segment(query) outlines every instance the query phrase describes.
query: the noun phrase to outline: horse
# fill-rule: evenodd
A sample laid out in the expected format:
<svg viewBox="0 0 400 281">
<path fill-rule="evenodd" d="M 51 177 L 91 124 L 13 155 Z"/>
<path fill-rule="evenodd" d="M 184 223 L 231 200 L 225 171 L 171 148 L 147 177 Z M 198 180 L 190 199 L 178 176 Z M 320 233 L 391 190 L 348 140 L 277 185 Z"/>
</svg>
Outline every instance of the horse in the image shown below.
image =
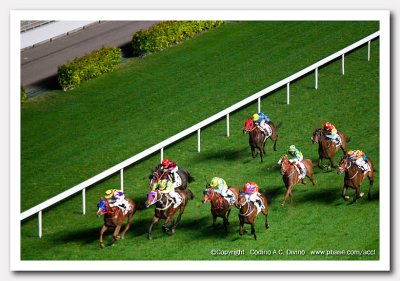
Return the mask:
<svg viewBox="0 0 400 281">
<path fill-rule="evenodd" d="M 318 148 L 319 158 L 318 162 L 318 166 L 322 169 L 321 163 L 322 163 L 323 158 L 329 159 L 328 171 L 329 170 L 331 170 L 331 167 L 334 167 L 334 154 L 338 151 L 339 147 L 332 140 L 325 136 L 321 128 L 317 128 L 314 132 L 312 138 L 311 137 L 313 145 L 314 144 L 318 143 L 319 147 Z M 338 135 L 340 136 L 342 143 L 340 147 L 343 152 L 345 156 L 347 152 L 347 151 L 346 147 L 348 142 L 351 141 L 340 131 L 338 131 Z"/>
<path fill-rule="evenodd" d="M 283 155 L 279 161 L 280 165 L 280 169 L 283 181 L 287 190 L 287 191 L 281 204 L 283 207 L 286 202 L 287 197 L 290 196 L 290 204 L 292 205 L 293 203 L 292 190 L 295 185 L 301 180 L 302 184 L 306 184 L 305 180 L 300 178 L 300 173 L 294 165 L 289 162 L 287 155 Z M 303 159 L 302 162 L 306 168 L 306 175 L 311 181 L 314 186 L 316 184 L 316 180 L 314 179 L 313 168 L 313 162 L 309 159 Z"/>
<path fill-rule="evenodd" d="M 257 156 L 258 152 L 256 154 L 256 149 L 258 149 L 261 160 L 263 163 L 263 157 L 266 153 L 264 148 L 266 140 L 269 138 L 274 142 L 274 151 L 276 151 L 276 143 L 278 138 L 278 134 L 277 130 L 278 126 L 275 126 L 273 122 L 268 122 L 268 125 L 271 127 L 272 131 L 271 136 L 267 136 L 265 132 L 261 130 L 259 126 L 254 126 L 254 121 L 250 118 L 245 121 L 243 131 L 242 129 L 243 134 L 249 133 L 249 143 L 251 150 L 253 159 Z"/>
<path fill-rule="evenodd" d="M 346 201 L 349 197 L 347 194 L 347 189 L 350 187 L 356 190 L 355 195 L 353 198 L 353 203 L 364 195 L 361 191 L 361 184 L 364 179 L 368 177 L 370 184 L 368 192 L 368 198 L 370 201 L 372 196 L 371 193 L 374 181 L 374 167 L 372 161 L 368 158 L 368 163 L 370 167 L 370 172 L 365 173 L 356 165 L 346 157 L 342 157 L 338 168 L 337 174 L 339 175 L 345 172 L 344 183 L 343 187 L 342 196 Z"/>
<path fill-rule="evenodd" d="M 169 230 L 167 227 L 168 223 L 171 223 L 171 234 L 175 234 L 175 230 L 181 219 L 181 217 L 184 211 L 189 199 L 193 199 L 193 194 L 190 189 L 186 188 L 185 190 L 176 190 L 182 198 L 181 204 L 176 208 L 173 207 L 174 202 L 172 198 L 168 195 L 159 191 L 160 190 L 150 191 L 147 196 L 146 205 L 148 209 L 151 205 L 155 204 L 155 213 L 153 217 L 152 222 L 148 230 L 148 239 L 152 241 L 152 236 L 151 234 L 153 226 L 156 223 L 161 219 L 165 219 L 162 229 L 164 233 Z M 179 211 L 176 221 L 174 220 L 174 216 L 177 211 Z"/>
<path fill-rule="evenodd" d="M 129 229 L 133 219 L 133 215 L 135 214 L 136 210 L 136 206 L 134 202 L 131 198 L 125 198 L 128 203 L 130 208 L 128 212 L 125 215 L 123 212 L 118 206 L 110 207 L 109 202 L 106 200 L 101 198 L 99 203 L 97 205 L 98 209 L 97 214 L 98 219 L 102 213 L 104 216 L 104 223 L 100 231 L 99 243 L 101 248 L 105 247 L 103 240 L 103 235 L 106 230 L 110 227 L 115 227 L 113 235 L 113 240 L 111 244 L 113 247 L 119 239 L 124 239 L 126 233 Z M 120 236 L 118 235 L 124 221 L 127 216 L 128 221 L 125 227 Z"/>
<path fill-rule="evenodd" d="M 255 203 L 250 201 L 246 199 L 246 193 L 240 192 L 236 205 L 240 209 L 239 214 L 239 233 L 242 237 L 243 233 L 243 224 L 251 224 L 251 234 L 253 234 L 254 239 L 257 240 L 256 232 L 255 231 L 254 223 L 258 215 L 258 211 Z M 262 193 L 260 197 L 263 202 L 265 208 L 261 209 L 261 213 L 265 216 L 265 226 L 268 230 L 269 226 L 268 219 L 268 204 L 265 197 Z"/>
<path fill-rule="evenodd" d="M 224 226 L 226 232 L 228 231 L 227 227 L 229 224 L 228 218 L 232 207 L 223 197 L 210 187 L 206 187 L 206 188 L 203 192 L 203 197 L 202 201 L 204 205 L 207 201 L 211 203 L 211 212 L 213 220 L 212 226 L 215 228 L 217 227 L 216 221 L 217 217 L 222 217 Z M 235 204 L 238 198 L 239 191 L 236 187 L 230 186 L 229 189 L 233 192 L 235 199 Z"/>
<path fill-rule="evenodd" d="M 188 183 L 195 181 L 195 180 L 188 171 L 178 168 L 177 175 L 178 173 L 179 178 L 176 178 L 174 183 L 174 187 L 177 188 L 181 190 L 185 190 L 187 187 Z M 155 170 L 154 169 L 149 177 L 150 181 L 150 187 L 151 187 L 157 182 L 162 179 L 168 179 L 166 180 L 172 181 L 168 170 L 164 170 L 162 166 L 157 166 Z"/>
</svg>

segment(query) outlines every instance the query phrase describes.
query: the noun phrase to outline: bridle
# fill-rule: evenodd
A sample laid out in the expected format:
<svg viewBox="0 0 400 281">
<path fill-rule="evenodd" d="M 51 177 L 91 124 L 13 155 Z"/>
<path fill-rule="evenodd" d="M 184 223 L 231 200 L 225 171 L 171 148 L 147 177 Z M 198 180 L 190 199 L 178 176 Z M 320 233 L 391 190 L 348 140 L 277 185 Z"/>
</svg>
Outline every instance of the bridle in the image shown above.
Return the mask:
<svg viewBox="0 0 400 281">
<path fill-rule="evenodd" d="M 211 203 L 213 199 L 216 195 L 218 195 L 211 187 L 209 188 L 207 188 L 204 192 L 203 191 L 204 195 L 208 195 L 208 199 L 204 202 L 210 201 Z M 217 202 L 215 207 L 211 209 L 213 209 L 214 210 L 223 208 L 222 197 L 223 196 L 217 196 Z"/>
<path fill-rule="evenodd" d="M 244 206 L 246 203 L 247 205 L 247 211 L 244 213 L 240 213 L 239 211 L 239 215 L 242 216 L 248 216 L 256 209 L 253 204 L 253 209 L 252 206 L 249 201 L 245 200 L 244 199 L 244 203 L 240 204 L 238 204 L 239 209 L 240 208 Z M 240 196 L 245 196 L 242 194 L 238 197 L 240 198 Z"/>
<path fill-rule="evenodd" d="M 347 159 L 346 157 L 346 164 L 345 168 L 340 167 L 343 165 L 339 165 L 338 169 L 340 173 L 342 173 L 347 170 L 352 166 L 352 162 Z M 350 178 L 346 177 L 348 178 L 345 177 L 345 179 L 350 180 L 356 177 L 359 172 L 359 169 L 356 169 L 356 173 L 351 177 Z"/>
</svg>

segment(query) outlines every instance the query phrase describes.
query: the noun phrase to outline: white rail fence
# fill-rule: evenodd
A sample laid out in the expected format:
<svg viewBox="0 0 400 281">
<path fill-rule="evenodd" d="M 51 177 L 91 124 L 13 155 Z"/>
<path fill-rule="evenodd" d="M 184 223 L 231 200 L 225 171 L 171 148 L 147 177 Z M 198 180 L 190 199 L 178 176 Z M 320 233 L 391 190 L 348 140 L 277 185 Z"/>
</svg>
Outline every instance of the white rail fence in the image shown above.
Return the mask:
<svg viewBox="0 0 400 281">
<path fill-rule="evenodd" d="M 340 57 L 342 61 L 342 75 L 344 75 L 345 67 L 345 54 L 368 42 L 368 49 L 367 60 L 370 61 L 370 41 L 380 36 L 380 32 L 378 31 L 323 59 L 284 79 L 258 92 L 214 115 L 173 136 L 149 148 L 118 164 L 83 182 L 47 200 L 28 210 L 21 213 L 20 218 L 21 221 L 38 213 L 39 237 L 42 237 L 42 214 L 43 210 L 79 192 L 82 192 L 82 204 L 83 214 L 86 214 L 86 188 L 118 172 L 120 173 L 120 181 L 122 191 L 124 184 L 124 168 L 125 168 L 160 150 L 160 158 L 163 159 L 164 148 L 173 143 L 197 131 L 198 141 L 198 153 L 201 149 L 201 129 L 206 126 L 226 116 L 227 127 L 226 128 L 228 137 L 230 133 L 229 123 L 230 113 L 258 99 L 258 112 L 261 112 L 261 97 L 278 89 L 285 86 L 287 90 L 286 101 L 288 105 L 290 101 L 290 83 L 303 76 L 313 71 L 315 72 L 315 89 L 318 89 L 318 69 L 322 66 Z"/>
</svg>

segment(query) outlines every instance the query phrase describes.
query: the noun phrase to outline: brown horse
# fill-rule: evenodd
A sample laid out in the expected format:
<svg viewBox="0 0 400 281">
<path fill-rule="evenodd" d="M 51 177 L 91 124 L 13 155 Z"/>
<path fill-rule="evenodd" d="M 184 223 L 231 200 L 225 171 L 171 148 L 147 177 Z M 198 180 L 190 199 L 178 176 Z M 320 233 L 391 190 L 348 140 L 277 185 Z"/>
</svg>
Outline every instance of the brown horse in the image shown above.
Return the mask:
<svg viewBox="0 0 400 281">
<path fill-rule="evenodd" d="M 251 224 L 251 234 L 253 234 L 255 240 L 257 239 L 254 224 L 258 214 L 257 208 L 254 202 L 246 199 L 246 193 L 241 192 L 237 201 L 236 207 L 240 208 L 239 215 L 239 233 L 242 237 L 243 233 L 243 224 Z M 269 226 L 268 221 L 268 204 L 265 197 L 262 193 L 260 197 L 263 202 L 265 208 L 261 209 L 261 213 L 265 216 L 265 226 L 268 230 Z"/>
<path fill-rule="evenodd" d="M 319 128 L 314 131 L 312 139 L 313 144 L 319 143 L 317 144 L 319 145 L 318 150 L 319 156 L 318 165 L 321 169 L 322 167 L 322 161 L 324 158 L 329 159 L 328 170 L 331 170 L 331 167 L 334 167 L 334 156 L 337 151 L 338 151 L 339 147 L 332 140 L 325 136 L 321 128 Z M 347 152 L 347 151 L 346 147 L 348 142 L 351 141 L 340 131 L 338 131 L 338 135 L 340 136 L 342 143 L 340 147 L 343 152 L 345 156 Z"/>
<path fill-rule="evenodd" d="M 300 178 L 300 174 L 298 170 L 295 165 L 290 163 L 287 155 L 281 156 L 280 162 L 280 167 L 282 178 L 287 189 L 287 191 L 281 204 L 283 207 L 286 202 L 287 197 L 290 196 L 290 204 L 292 205 L 293 201 L 292 192 L 293 187 L 301 180 L 302 184 L 306 184 L 305 180 Z M 313 185 L 317 184 L 314 178 L 313 169 L 313 162 L 309 159 L 303 159 L 302 163 L 306 166 L 306 175 L 311 181 Z"/>
<path fill-rule="evenodd" d="M 180 205 L 176 208 L 173 207 L 174 203 L 173 199 L 167 194 L 161 192 L 158 190 L 148 192 L 146 203 L 145 203 L 147 208 L 154 204 L 155 204 L 155 213 L 148 231 L 148 239 L 152 241 L 152 236 L 151 234 L 153 226 L 156 223 L 161 219 L 165 220 L 162 228 L 163 232 L 167 232 L 169 230 L 167 227 L 169 222 L 171 225 L 171 234 L 175 234 L 175 230 L 181 219 L 181 217 L 184 211 L 189 199 L 193 199 L 193 195 L 189 188 L 184 189 L 186 190 L 181 190 L 177 189 L 176 192 L 182 197 L 182 201 Z M 179 212 L 176 221 L 174 220 L 174 216 L 177 211 Z"/>
<path fill-rule="evenodd" d="M 213 220 L 212 227 L 217 227 L 216 221 L 217 217 L 222 217 L 224 226 L 226 232 L 228 231 L 227 227 L 229 224 L 228 218 L 232 207 L 224 198 L 213 189 L 211 187 L 207 187 L 203 192 L 203 199 L 202 201 L 204 205 L 207 201 L 211 203 L 211 212 Z M 239 195 L 239 191 L 236 187 L 231 186 L 227 188 L 229 188 L 233 193 L 235 198 L 234 204 L 236 203 Z"/>
<path fill-rule="evenodd" d="M 123 212 L 118 206 L 112 207 L 109 206 L 109 202 L 107 200 L 101 199 L 100 203 L 96 206 L 98 207 L 97 216 L 99 218 L 101 214 L 104 214 L 104 223 L 100 231 L 100 237 L 99 239 L 100 247 L 103 248 L 105 247 L 103 240 L 103 235 L 106 230 L 110 227 L 115 227 L 113 235 L 113 240 L 111 244 L 112 246 L 120 239 L 124 239 L 126 233 L 129 229 L 133 219 L 133 215 L 135 214 L 136 210 L 136 206 L 134 202 L 131 198 L 125 198 L 129 205 L 129 210 L 125 215 Z M 126 217 L 129 219 L 120 237 L 119 234 L 122 225 Z"/>
<path fill-rule="evenodd" d="M 340 163 L 338 167 L 338 175 L 339 175 L 345 172 L 344 183 L 343 188 L 342 195 L 345 200 L 349 199 L 349 196 L 347 194 L 347 189 L 350 187 L 356 190 L 355 195 L 353 198 L 353 202 L 360 198 L 364 195 L 361 191 L 361 184 L 364 179 L 368 177 L 370 184 L 368 194 L 368 199 L 370 200 L 372 196 L 371 193 L 374 181 L 374 168 L 373 164 L 369 158 L 368 163 L 370 167 L 370 171 L 364 174 L 364 172 L 355 164 L 346 157 L 341 157 Z"/>
<path fill-rule="evenodd" d="M 278 126 L 275 126 L 273 122 L 269 122 L 268 124 L 271 128 L 272 129 L 272 133 L 271 135 L 267 137 L 265 132 L 261 130 L 259 126 L 255 126 L 253 120 L 250 118 L 245 121 L 245 122 L 243 130 L 243 134 L 249 133 L 249 144 L 251 148 L 252 156 L 254 158 L 256 157 L 258 153 L 259 153 L 261 160 L 262 163 L 263 161 L 263 157 L 266 153 L 264 148 L 266 140 L 269 138 L 274 142 L 274 151 L 276 151 L 276 143 L 278 138 L 278 134 L 277 130 Z M 256 149 L 260 150 L 256 153 Z"/>
</svg>

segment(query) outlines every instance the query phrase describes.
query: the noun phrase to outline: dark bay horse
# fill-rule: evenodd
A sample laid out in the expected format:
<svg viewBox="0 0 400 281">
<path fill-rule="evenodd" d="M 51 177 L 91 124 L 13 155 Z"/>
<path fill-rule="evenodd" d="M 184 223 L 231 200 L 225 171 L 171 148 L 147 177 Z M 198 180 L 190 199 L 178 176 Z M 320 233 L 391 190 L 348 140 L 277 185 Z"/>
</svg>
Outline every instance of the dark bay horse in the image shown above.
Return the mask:
<svg viewBox="0 0 400 281">
<path fill-rule="evenodd" d="M 103 240 L 103 235 L 106 230 L 110 227 L 115 227 L 113 235 L 113 240 L 111 245 L 115 245 L 116 241 L 120 239 L 124 239 L 126 233 L 129 229 L 133 219 L 133 215 L 135 214 L 136 210 L 136 206 L 134 202 L 131 198 L 124 198 L 127 200 L 130 206 L 130 209 L 127 214 L 123 214 L 123 212 L 118 206 L 110 207 L 108 201 L 103 199 L 98 203 L 97 208 L 98 206 L 97 217 L 99 218 L 101 214 L 104 214 L 104 223 L 100 231 L 100 237 L 99 239 L 100 247 L 103 248 L 105 247 Z M 129 219 L 120 237 L 119 234 L 122 225 L 126 217 Z"/>
<path fill-rule="evenodd" d="M 314 131 L 312 139 L 313 144 L 319 143 L 318 144 L 318 150 L 319 156 L 318 165 L 321 169 L 322 167 L 322 161 L 324 158 L 329 159 L 328 171 L 329 169 L 330 171 L 331 167 L 334 167 L 334 156 L 337 151 L 338 151 L 339 147 L 332 140 L 325 136 L 322 129 L 320 128 L 319 128 Z M 342 143 L 340 147 L 344 154 L 345 156 L 347 152 L 347 151 L 346 147 L 348 142 L 351 140 L 345 136 L 341 131 L 338 131 L 338 135 L 340 136 Z"/>
<path fill-rule="evenodd" d="M 175 230 L 181 219 L 181 217 L 184 211 L 189 199 L 193 199 L 193 195 L 189 188 L 182 190 L 177 189 L 176 192 L 178 192 L 182 198 L 181 204 L 176 208 L 173 207 L 174 203 L 173 199 L 167 194 L 163 193 L 158 190 L 154 191 L 150 191 L 147 196 L 146 205 L 147 208 L 154 204 L 155 204 L 155 213 L 148 231 L 148 239 L 152 241 L 152 236 L 151 234 L 153 226 L 156 223 L 161 219 L 165 220 L 162 228 L 163 232 L 167 232 L 169 230 L 167 227 L 169 222 L 171 225 L 171 234 L 174 234 Z M 178 215 L 176 221 L 174 220 L 174 216 L 177 211 Z"/>
<path fill-rule="evenodd" d="M 229 224 L 228 218 L 232 207 L 226 200 L 211 187 L 207 187 L 203 192 L 203 199 L 202 201 L 204 205 L 207 201 L 211 203 L 211 212 L 213 220 L 212 226 L 217 227 L 216 221 L 217 217 L 221 217 L 223 220 L 223 224 L 226 232 L 228 231 L 227 227 Z M 229 189 L 233 192 L 235 199 L 234 205 L 236 203 L 239 195 L 239 191 L 236 187 L 230 186 Z"/>
<path fill-rule="evenodd" d="M 271 135 L 267 137 L 265 132 L 261 130 L 259 126 L 255 126 L 253 120 L 250 118 L 245 121 L 245 122 L 243 130 L 243 134 L 249 133 L 249 144 L 251 148 L 252 156 L 254 158 L 256 157 L 258 153 L 259 153 L 261 160 L 262 163 L 263 161 L 263 155 L 265 155 L 265 148 L 264 150 L 266 140 L 269 138 L 274 142 L 274 151 L 276 151 L 276 143 L 278 138 L 278 134 L 277 130 L 278 126 L 275 126 L 273 122 L 269 122 L 268 124 L 271 128 L 272 129 L 272 133 Z M 256 149 L 260 150 L 256 153 Z"/>
<path fill-rule="evenodd" d="M 346 157 L 341 157 L 340 163 L 338 167 L 338 175 L 345 173 L 343 189 L 342 195 L 345 200 L 349 199 L 349 196 L 347 194 L 347 190 L 349 187 L 355 189 L 355 195 L 353 198 L 353 202 L 360 198 L 364 195 L 361 191 L 361 184 L 364 179 L 368 177 L 370 184 L 368 192 L 368 199 L 370 200 L 372 196 L 371 193 L 374 181 L 374 168 L 373 164 L 369 158 L 368 163 L 370 167 L 370 171 L 364 174 L 364 172 L 355 164 Z"/>
<path fill-rule="evenodd" d="M 301 180 L 302 184 L 306 184 L 305 180 L 300 178 L 300 174 L 295 165 L 290 163 L 287 155 L 283 155 L 280 160 L 280 169 L 283 181 L 287 190 L 287 191 L 281 204 L 283 207 L 286 202 L 287 197 L 290 196 L 290 204 L 292 205 L 293 201 L 292 192 L 293 187 Z M 303 159 L 302 163 L 306 166 L 306 175 L 311 181 L 313 185 L 317 184 L 314 178 L 313 169 L 313 162 L 309 159 Z"/>
<path fill-rule="evenodd" d="M 181 179 L 175 179 L 174 186 L 176 188 L 178 188 L 182 190 L 186 189 L 188 185 L 188 183 L 195 181 L 195 180 L 188 171 L 178 168 L 178 169 L 177 173 L 180 178 Z M 155 183 L 162 179 L 166 179 L 170 181 L 173 181 L 170 177 L 169 173 L 166 169 L 165 171 L 161 165 L 160 167 L 159 167 L 152 171 L 151 175 L 149 176 L 150 182 L 150 187 L 152 187 L 154 183 Z"/>
<path fill-rule="evenodd" d="M 256 241 L 257 240 L 254 223 L 258 215 L 258 211 L 255 203 L 250 201 L 251 200 L 246 200 L 246 194 L 243 192 L 241 192 L 237 201 L 236 207 L 240 208 L 239 215 L 239 233 L 242 237 L 243 233 L 243 224 L 251 224 L 251 233 Z M 261 209 L 261 213 L 265 216 L 265 226 L 268 230 L 269 226 L 268 221 L 268 204 L 265 197 L 262 193 L 260 197 L 263 202 L 265 208 Z"/>
</svg>

